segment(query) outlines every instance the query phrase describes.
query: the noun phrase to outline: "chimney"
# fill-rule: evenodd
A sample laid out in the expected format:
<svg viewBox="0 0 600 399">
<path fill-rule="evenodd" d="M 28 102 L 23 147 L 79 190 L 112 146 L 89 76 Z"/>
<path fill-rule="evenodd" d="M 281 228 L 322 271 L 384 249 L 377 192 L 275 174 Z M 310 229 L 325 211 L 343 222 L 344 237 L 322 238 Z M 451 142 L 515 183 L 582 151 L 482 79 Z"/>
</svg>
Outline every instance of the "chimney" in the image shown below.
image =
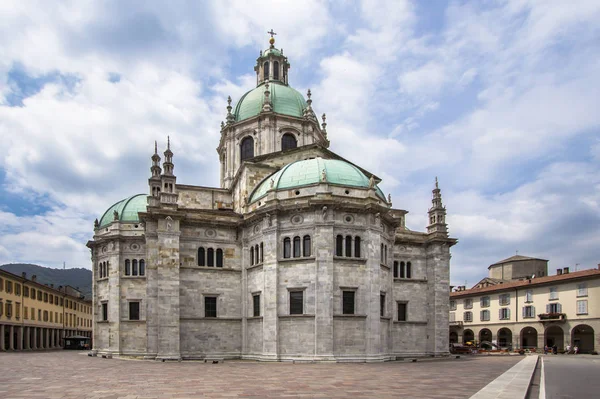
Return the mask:
<svg viewBox="0 0 600 399">
<path fill-rule="evenodd" d="M 53 288 L 54 288 L 54 284 L 50 284 L 50 287 Z"/>
<path fill-rule="evenodd" d="M 37 276 L 36 275 L 32 275 L 31 280 L 31 281 L 36 282 L 37 278 Z"/>
<path fill-rule="evenodd" d="M 27 273 L 26 272 L 22 272 L 22 278 L 25 279 L 27 278 Z"/>
<path fill-rule="evenodd" d="M 557 269 L 557 275 L 562 275 L 562 269 L 558 268 L 560 269 Z"/>
<path fill-rule="evenodd" d="M 569 272 L 569 267 L 564 267 L 563 274 L 568 274 Z"/>
<path fill-rule="evenodd" d="M 62 285 L 58 287 L 59 291 L 62 291 L 63 290 L 63 286 Z"/>
<path fill-rule="evenodd" d="M 600 262 L 598 265 L 598 269 L 600 270 Z"/>
</svg>

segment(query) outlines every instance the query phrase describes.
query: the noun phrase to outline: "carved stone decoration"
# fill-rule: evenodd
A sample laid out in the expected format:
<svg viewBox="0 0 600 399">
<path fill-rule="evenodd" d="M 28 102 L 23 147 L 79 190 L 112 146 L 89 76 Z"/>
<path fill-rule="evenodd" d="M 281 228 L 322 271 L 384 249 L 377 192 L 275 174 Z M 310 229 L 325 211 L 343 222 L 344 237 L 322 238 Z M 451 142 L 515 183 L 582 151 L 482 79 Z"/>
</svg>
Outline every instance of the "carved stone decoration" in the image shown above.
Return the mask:
<svg viewBox="0 0 600 399">
<path fill-rule="evenodd" d="M 291 217 L 291 223 L 295 225 L 302 224 L 304 220 L 303 216 L 298 214 L 295 215 Z"/>
<path fill-rule="evenodd" d="M 130 249 L 133 251 L 138 251 L 140 249 L 140 245 L 137 243 L 133 243 L 130 245 Z"/>
<path fill-rule="evenodd" d="M 94 222 L 94 227 L 95 229 L 99 228 L 99 222 L 97 218 L 96 218 Z"/>
<path fill-rule="evenodd" d="M 111 250 L 112 252 L 115 248 L 115 243 L 111 241 L 109 245 L 110 252 Z"/>
<path fill-rule="evenodd" d="M 166 225 L 167 231 L 172 231 L 172 223 L 173 219 L 169 216 L 168 215 L 165 219 L 166 221 Z"/>
<path fill-rule="evenodd" d="M 261 231 L 261 227 L 259 223 L 257 223 L 254 227 L 253 231 L 254 231 L 255 234 L 257 234 Z"/>
<path fill-rule="evenodd" d="M 372 174 L 369 180 L 369 189 L 374 189 L 375 187 L 375 180 L 373 175 Z"/>
<path fill-rule="evenodd" d="M 379 212 L 375 214 L 374 219 L 374 223 L 376 226 L 380 226 L 381 225 L 381 221 L 380 220 L 381 215 Z"/>
<path fill-rule="evenodd" d="M 272 224 L 272 218 L 270 214 L 268 213 L 267 212 L 264 219 L 265 225 L 265 227 L 270 227 Z"/>
<path fill-rule="evenodd" d="M 211 238 L 216 236 L 216 231 L 213 229 L 207 229 L 205 232 L 205 236 Z"/>
<path fill-rule="evenodd" d="M 102 252 L 105 253 L 108 251 L 108 247 L 107 246 L 103 246 L 102 248 Z"/>
<path fill-rule="evenodd" d="M 322 182 L 326 182 L 327 180 L 326 176 L 326 172 L 324 168 L 321 173 L 321 180 Z"/>
<path fill-rule="evenodd" d="M 325 221 L 327 220 L 327 213 L 328 209 L 327 206 L 323 206 L 322 209 L 322 220 Z"/>
<path fill-rule="evenodd" d="M 271 178 L 270 181 L 270 188 L 273 189 L 274 187 L 274 179 Z"/>
<path fill-rule="evenodd" d="M 114 210 L 113 215 L 113 219 L 114 221 L 118 221 L 119 219 L 119 214 L 117 210 Z"/>
<path fill-rule="evenodd" d="M 343 218 L 344 223 L 350 224 L 354 223 L 354 216 L 350 214 L 345 214 Z"/>
</svg>

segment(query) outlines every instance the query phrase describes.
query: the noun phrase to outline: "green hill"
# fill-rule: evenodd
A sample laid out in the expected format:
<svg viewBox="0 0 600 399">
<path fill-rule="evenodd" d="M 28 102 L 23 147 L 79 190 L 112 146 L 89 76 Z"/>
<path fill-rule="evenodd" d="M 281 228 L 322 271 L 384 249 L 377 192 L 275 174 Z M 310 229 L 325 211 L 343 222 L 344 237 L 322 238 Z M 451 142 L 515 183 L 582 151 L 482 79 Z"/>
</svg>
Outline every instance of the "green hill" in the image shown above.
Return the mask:
<svg viewBox="0 0 600 399">
<path fill-rule="evenodd" d="M 1 265 L 0 268 L 16 275 L 21 276 L 24 271 L 28 280 L 30 280 L 32 275 L 37 275 L 37 282 L 44 284 L 54 284 L 54 287 L 69 285 L 78 289 L 85 295 L 86 299 L 92 299 L 92 274 L 91 270 L 82 268 L 60 269 L 50 268 L 32 264 L 21 264 L 17 263 Z"/>
</svg>

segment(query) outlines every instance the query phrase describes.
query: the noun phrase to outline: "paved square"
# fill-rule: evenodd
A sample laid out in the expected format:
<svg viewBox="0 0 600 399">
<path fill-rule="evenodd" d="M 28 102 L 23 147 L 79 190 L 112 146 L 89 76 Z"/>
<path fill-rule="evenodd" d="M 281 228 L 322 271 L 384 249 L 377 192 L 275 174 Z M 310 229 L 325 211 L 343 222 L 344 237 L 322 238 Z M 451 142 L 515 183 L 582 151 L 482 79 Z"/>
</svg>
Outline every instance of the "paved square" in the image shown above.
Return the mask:
<svg viewBox="0 0 600 399">
<path fill-rule="evenodd" d="M 520 360 L 521 356 L 470 356 L 454 359 L 411 362 L 394 362 L 367 364 L 311 364 L 261 363 L 249 361 L 230 361 L 220 364 L 207 364 L 199 362 L 164 363 L 150 361 L 92 358 L 80 352 L 64 351 L 42 352 L 0 353 L 0 398 L 42 398 L 46 399 L 65 398 L 121 398 L 125 399 L 144 398 L 268 398 L 291 397 L 322 398 L 468 398 Z"/>
</svg>

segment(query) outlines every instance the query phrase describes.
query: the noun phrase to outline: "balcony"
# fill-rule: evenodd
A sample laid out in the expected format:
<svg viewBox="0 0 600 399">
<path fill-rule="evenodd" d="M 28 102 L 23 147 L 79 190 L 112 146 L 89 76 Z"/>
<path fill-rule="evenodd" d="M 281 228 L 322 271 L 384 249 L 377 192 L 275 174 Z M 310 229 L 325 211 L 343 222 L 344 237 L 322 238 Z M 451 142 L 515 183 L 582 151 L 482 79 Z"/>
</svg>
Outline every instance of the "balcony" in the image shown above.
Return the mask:
<svg viewBox="0 0 600 399">
<path fill-rule="evenodd" d="M 541 313 L 543 314 L 538 314 L 538 317 L 541 322 L 554 322 L 552 321 L 564 322 L 566 319 L 566 314 L 564 313 Z"/>
<path fill-rule="evenodd" d="M 450 321 L 449 324 L 450 326 L 461 327 L 463 326 L 463 321 Z"/>
</svg>

